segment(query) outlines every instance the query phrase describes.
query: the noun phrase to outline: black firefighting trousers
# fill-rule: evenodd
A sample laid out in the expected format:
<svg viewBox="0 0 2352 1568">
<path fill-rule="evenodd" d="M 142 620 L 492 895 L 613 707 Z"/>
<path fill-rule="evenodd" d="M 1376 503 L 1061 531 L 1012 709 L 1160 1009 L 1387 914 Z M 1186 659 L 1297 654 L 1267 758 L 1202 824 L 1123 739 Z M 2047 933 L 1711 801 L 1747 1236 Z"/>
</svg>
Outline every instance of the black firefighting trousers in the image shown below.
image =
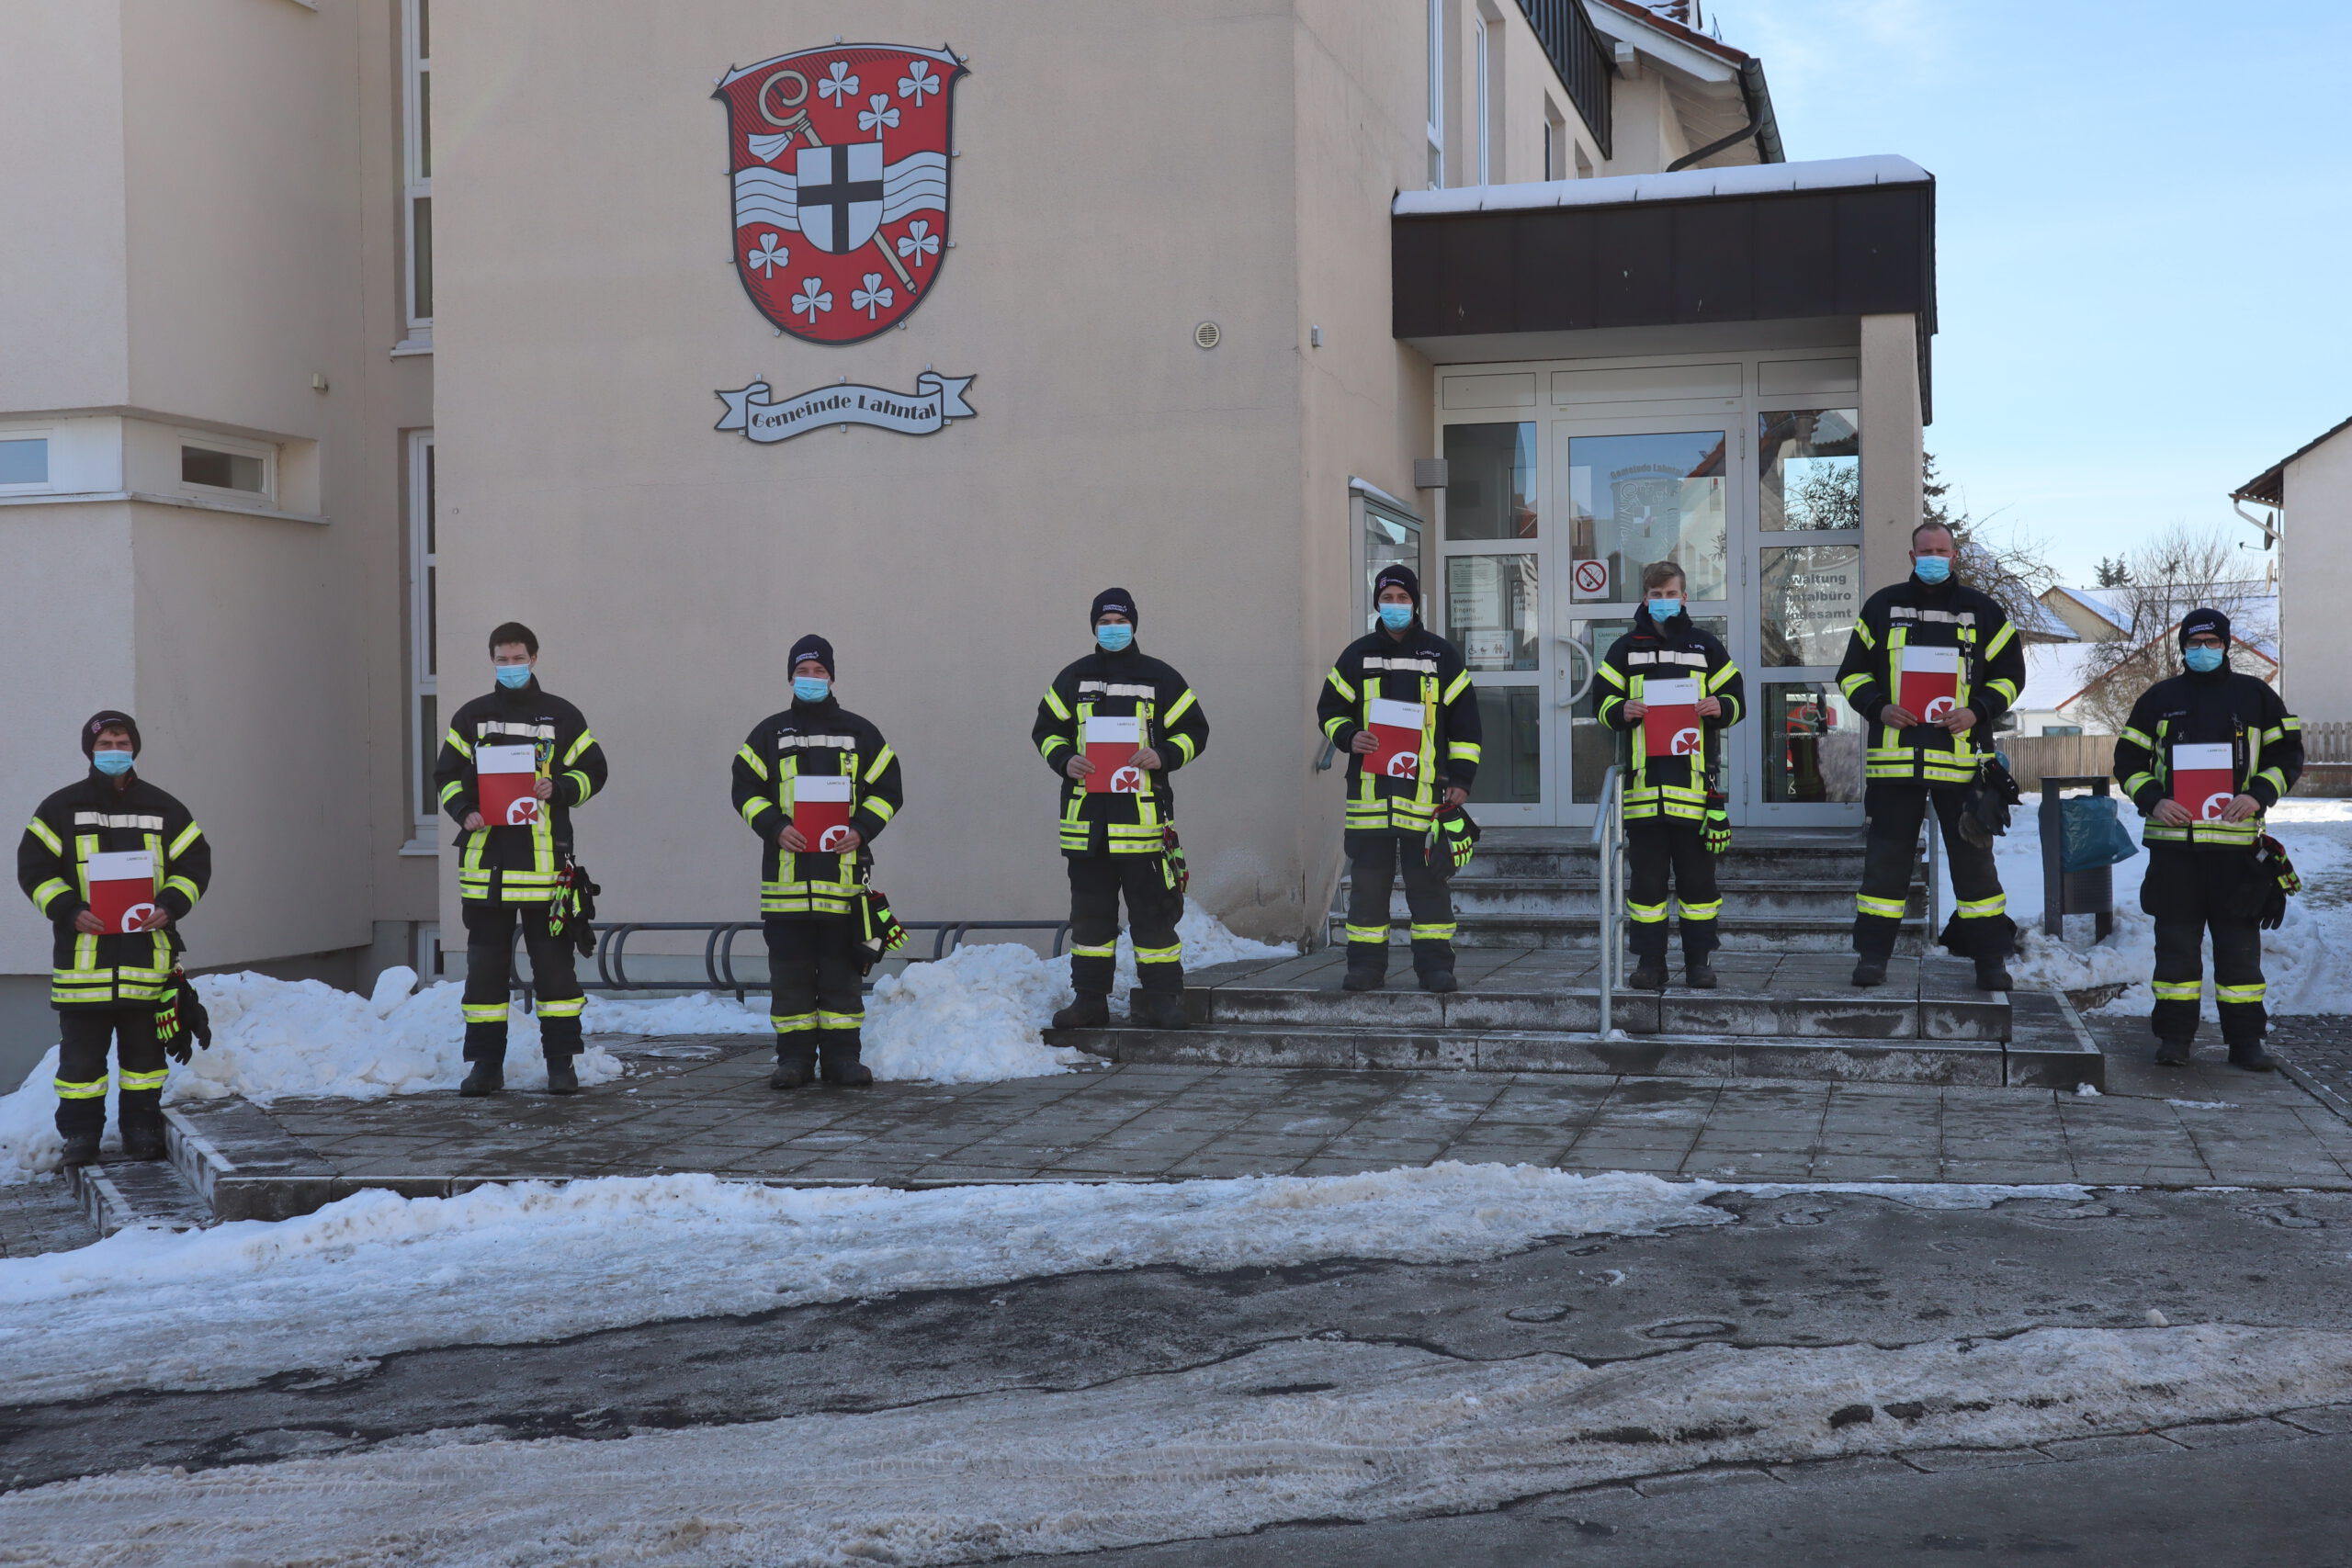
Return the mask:
<svg viewBox="0 0 2352 1568">
<path fill-rule="evenodd" d="M 105 1126 L 109 1044 L 114 1046 L 119 1066 L 119 1121 L 123 1129 L 146 1128 L 161 1133 L 164 1123 L 159 1102 L 167 1070 L 166 1057 L 156 1032 L 156 1011 L 151 1005 L 116 1009 L 76 1008 L 59 1010 L 61 1050 L 54 1083 L 60 1097 L 54 1122 L 61 1136 L 96 1135 Z"/>
<path fill-rule="evenodd" d="M 544 1055 L 550 1061 L 575 1056 L 582 1049 L 581 1013 L 584 998 L 574 969 L 574 948 L 566 937 L 549 934 L 546 905 L 468 901 L 462 908 L 467 938 L 468 970 L 461 1000 L 466 1021 L 464 1060 L 503 1063 L 506 1052 L 513 941 L 518 917 L 531 969 L 534 1007 L 538 1018 Z"/>
<path fill-rule="evenodd" d="M 1955 904 L 1954 913 L 1937 940 L 1962 957 L 2006 957 L 2015 949 L 2016 927 L 2008 916 L 1992 851 L 1969 844 L 1957 830 L 1963 787 L 1873 782 L 1866 786 L 1864 801 L 1868 825 L 1863 872 L 1853 933 L 1853 949 L 1860 956 L 1884 958 L 1892 953 L 1905 910 L 1922 825 L 1931 799 L 1943 840 Z"/>
<path fill-rule="evenodd" d="M 1662 963 L 1666 956 L 1669 872 L 1679 911 L 1681 942 L 1686 964 L 1702 964 L 1719 945 L 1717 920 L 1722 904 L 1716 875 L 1716 857 L 1703 847 L 1702 822 L 1661 815 L 1626 822 L 1628 946 L 1636 959 Z"/>
<path fill-rule="evenodd" d="M 861 969 L 863 925 L 859 917 L 835 914 L 769 915 L 763 919 L 771 975 L 771 1023 L 776 1032 L 779 1057 L 801 1055 L 822 1043 L 857 1048 L 864 1018 Z"/>
<path fill-rule="evenodd" d="M 2145 845 L 2151 858 L 2142 884 L 2141 908 L 2154 919 L 2154 1004 L 2149 1023 L 2159 1042 L 2186 1044 L 2193 1041 L 2199 1023 L 2202 981 L 2201 947 L 2210 930 L 2217 1003 L 2223 1042 L 2233 1047 L 2259 1044 L 2267 1031 L 2266 984 L 2261 964 L 2261 936 L 2257 919 L 2270 888 L 2251 848 L 2200 848 L 2158 842 Z"/>
<path fill-rule="evenodd" d="M 1345 833 L 1342 841 L 1351 865 L 1347 919 L 1347 964 L 1350 970 L 1385 976 L 1387 967 L 1392 892 L 1401 871 L 1410 925 L 1411 948 L 1416 974 L 1451 973 L 1454 966 L 1453 940 L 1456 931 L 1449 884 L 1451 861 L 1432 864 L 1425 856 L 1425 833 L 1366 829 Z"/>
<path fill-rule="evenodd" d="M 1180 995 L 1183 986 L 1181 940 L 1176 931 L 1183 904 L 1166 857 L 1159 854 L 1103 854 L 1067 855 L 1071 897 L 1072 988 L 1080 995 L 1108 995 L 1113 988 L 1121 899 L 1124 896 L 1142 990 Z"/>
</svg>

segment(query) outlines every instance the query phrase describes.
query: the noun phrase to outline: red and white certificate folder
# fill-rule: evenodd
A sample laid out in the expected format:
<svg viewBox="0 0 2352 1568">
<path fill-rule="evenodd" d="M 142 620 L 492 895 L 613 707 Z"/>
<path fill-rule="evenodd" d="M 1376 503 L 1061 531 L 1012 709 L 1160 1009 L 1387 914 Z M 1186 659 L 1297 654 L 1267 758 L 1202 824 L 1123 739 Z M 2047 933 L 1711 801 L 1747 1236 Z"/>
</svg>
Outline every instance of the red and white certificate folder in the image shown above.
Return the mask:
<svg viewBox="0 0 2352 1568">
<path fill-rule="evenodd" d="M 1419 778 L 1425 712 L 1422 705 L 1376 697 L 1370 699 L 1367 715 L 1377 749 L 1366 757 L 1366 766 L 1379 776 L 1402 779 Z"/>
<path fill-rule="evenodd" d="M 2171 748 L 2171 798 L 2184 807 L 2195 820 L 2218 821 L 2236 793 L 2233 748 L 2228 743 L 2177 744 Z"/>
<path fill-rule="evenodd" d="M 1700 719 L 1695 707 L 1699 700 L 1699 681 L 1690 678 L 1663 680 L 1645 678 L 1642 699 L 1645 710 L 1642 721 L 1645 757 L 1689 756 L 1699 750 L 1701 739 Z"/>
<path fill-rule="evenodd" d="M 156 883 L 153 854 L 145 851 L 92 853 L 87 862 L 91 911 L 107 933 L 124 933 L 137 930 L 141 920 L 155 908 Z"/>
<path fill-rule="evenodd" d="M 1960 650 L 1956 648 L 1906 647 L 1903 649 L 1897 704 L 1928 723 L 1938 723 L 1953 711 L 1957 703 Z"/>
<path fill-rule="evenodd" d="M 797 775 L 794 781 L 792 821 L 813 852 L 839 853 L 845 850 L 851 809 L 853 779 L 846 775 Z"/>
<path fill-rule="evenodd" d="M 541 805 L 533 793 L 537 780 L 536 747 L 528 745 L 479 747 L 475 754 L 479 813 L 492 826 L 523 826 L 537 822 Z"/>
<path fill-rule="evenodd" d="M 1143 769 L 1130 765 L 1130 761 L 1143 744 L 1140 716 L 1088 716 L 1082 739 L 1086 759 L 1094 765 L 1094 772 L 1085 776 L 1085 793 L 1140 794 L 1143 790 Z"/>
</svg>

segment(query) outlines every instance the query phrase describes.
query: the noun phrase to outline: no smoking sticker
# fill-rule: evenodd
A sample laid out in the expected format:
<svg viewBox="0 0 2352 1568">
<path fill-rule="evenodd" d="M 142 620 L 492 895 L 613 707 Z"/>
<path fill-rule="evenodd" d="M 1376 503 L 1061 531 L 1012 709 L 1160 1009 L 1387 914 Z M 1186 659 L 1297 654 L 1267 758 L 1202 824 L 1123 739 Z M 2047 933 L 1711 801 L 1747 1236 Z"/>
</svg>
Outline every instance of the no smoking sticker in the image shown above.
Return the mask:
<svg viewBox="0 0 2352 1568">
<path fill-rule="evenodd" d="M 1572 566 L 1572 580 L 1574 594 L 1577 599 L 1596 599 L 1605 595 L 1609 575 L 1606 562 L 1597 559 L 1577 559 Z"/>
</svg>

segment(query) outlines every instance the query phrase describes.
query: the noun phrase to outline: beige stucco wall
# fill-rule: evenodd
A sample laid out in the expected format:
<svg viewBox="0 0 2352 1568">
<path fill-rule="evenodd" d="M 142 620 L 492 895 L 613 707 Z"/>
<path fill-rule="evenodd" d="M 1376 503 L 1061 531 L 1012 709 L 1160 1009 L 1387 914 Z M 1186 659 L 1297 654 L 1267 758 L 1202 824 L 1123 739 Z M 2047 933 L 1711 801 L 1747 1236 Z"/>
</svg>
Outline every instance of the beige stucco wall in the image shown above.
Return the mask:
<svg viewBox="0 0 2352 1568">
<path fill-rule="evenodd" d="M 1900 581 L 1909 574 L 1909 535 L 1921 518 L 1923 447 L 1922 412 L 1915 316 L 1905 313 L 1860 317 L 1860 403 L 1862 462 L 1863 580 L 1866 592 Z"/>
<path fill-rule="evenodd" d="M 2352 721 L 2352 690 L 2335 674 L 2328 650 L 2342 606 L 2352 602 L 2352 553 L 2345 546 L 2352 536 L 2352 432 L 2328 439 L 2287 467 L 2283 479 L 2284 513 L 2279 564 L 2281 663 L 2281 693 L 2290 708 L 2308 722 Z"/>
</svg>

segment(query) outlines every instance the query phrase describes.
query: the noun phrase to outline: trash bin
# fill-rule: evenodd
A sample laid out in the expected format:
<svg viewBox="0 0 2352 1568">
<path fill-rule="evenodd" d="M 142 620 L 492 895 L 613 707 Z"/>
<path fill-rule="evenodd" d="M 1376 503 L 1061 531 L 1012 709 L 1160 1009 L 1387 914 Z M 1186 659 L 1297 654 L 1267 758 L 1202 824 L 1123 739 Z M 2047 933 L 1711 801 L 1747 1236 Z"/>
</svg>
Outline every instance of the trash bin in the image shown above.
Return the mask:
<svg viewBox="0 0 2352 1568">
<path fill-rule="evenodd" d="M 2070 825 L 2078 840 L 2101 826 L 2087 814 L 2103 812 L 2112 823 L 2114 810 L 2109 776 L 2049 776 L 2042 778 L 2038 826 L 2041 844 L 2044 901 L 2043 930 L 2051 937 L 2063 937 L 2064 915 L 2071 913 L 2094 914 L 2097 938 L 2103 941 L 2114 929 L 2112 860 L 2079 869 L 2067 870 L 2066 854 Z M 2069 788 L 2086 790 L 2092 793 L 2067 800 L 2063 793 Z"/>
</svg>

